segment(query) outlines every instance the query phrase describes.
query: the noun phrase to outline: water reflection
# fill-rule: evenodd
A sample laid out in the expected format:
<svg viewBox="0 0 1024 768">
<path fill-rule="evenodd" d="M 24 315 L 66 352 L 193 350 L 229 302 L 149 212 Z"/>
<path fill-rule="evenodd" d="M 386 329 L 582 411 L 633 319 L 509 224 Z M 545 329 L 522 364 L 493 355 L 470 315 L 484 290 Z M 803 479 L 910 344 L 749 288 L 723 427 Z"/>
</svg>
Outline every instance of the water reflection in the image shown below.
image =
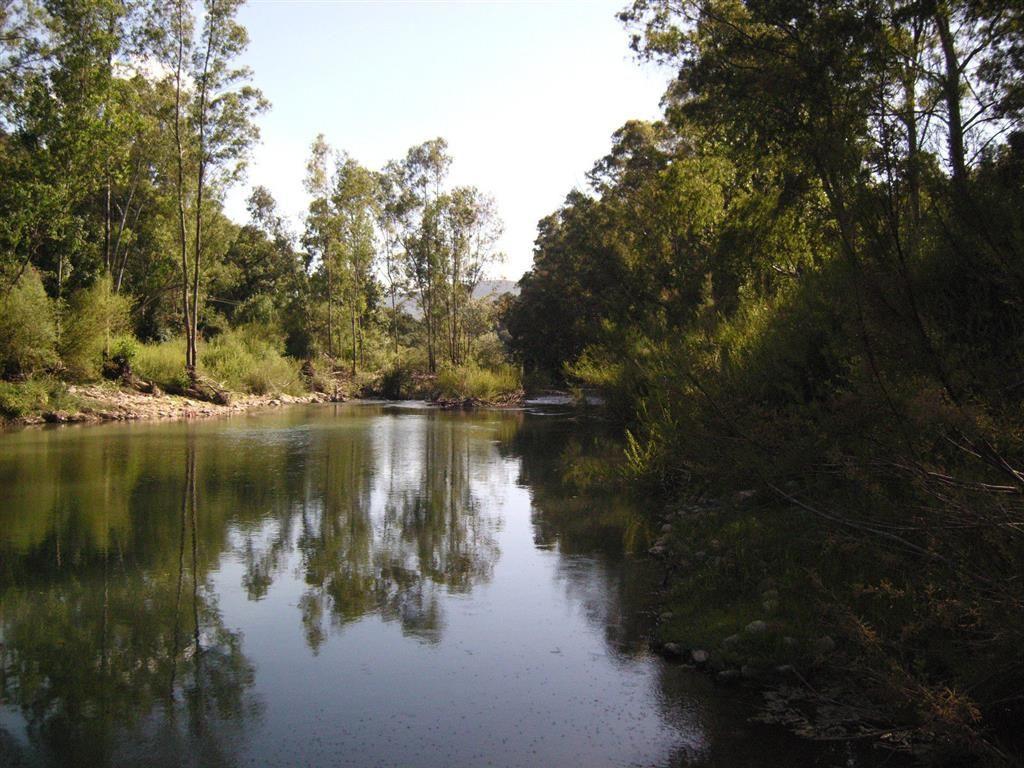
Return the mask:
<svg viewBox="0 0 1024 768">
<path fill-rule="evenodd" d="M 161 742 L 161 754 L 191 755 L 202 765 L 231 765 L 230 738 L 260 714 L 259 704 L 249 695 L 254 670 L 242 652 L 239 634 L 226 629 L 206 577 L 211 558 L 201 559 L 198 524 L 201 513 L 196 489 L 196 453 L 191 442 L 179 462 L 166 462 L 159 496 L 140 493 L 146 460 L 133 455 L 126 477 L 121 474 L 118 450 L 55 452 L 48 449 L 4 457 L 4 486 L 14 503 L 3 505 L 3 566 L 0 570 L 0 698 L 3 705 L 3 764 L 104 765 L 139 759 L 131 745 Z M 169 546 L 147 547 L 154 539 Z M 28 482 L 7 483 L 12 476 Z M 176 484 L 170 470 L 180 471 Z"/>
<path fill-rule="evenodd" d="M 623 498 L 589 489 L 586 482 L 609 446 L 597 427 L 564 414 L 535 417 L 520 412 L 455 414 L 419 409 L 361 405 L 298 409 L 219 422 L 26 431 L 0 437 L 0 765 L 419 765 L 666 765 L 715 757 L 711 735 L 742 717 L 715 715 L 714 694 L 648 655 L 643 642 L 654 575 L 628 552 L 645 549 L 651 532 Z"/>
</svg>

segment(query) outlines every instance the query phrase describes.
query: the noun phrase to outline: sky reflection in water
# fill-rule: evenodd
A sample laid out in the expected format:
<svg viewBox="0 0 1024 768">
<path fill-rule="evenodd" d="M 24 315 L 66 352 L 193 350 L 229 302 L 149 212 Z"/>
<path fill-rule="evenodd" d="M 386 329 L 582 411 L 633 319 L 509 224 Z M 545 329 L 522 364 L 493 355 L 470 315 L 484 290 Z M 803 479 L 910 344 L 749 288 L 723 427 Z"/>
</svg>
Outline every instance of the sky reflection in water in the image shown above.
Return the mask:
<svg viewBox="0 0 1024 768">
<path fill-rule="evenodd" d="M 591 455 L 607 447 L 590 426 L 565 413 L 541 417 L 518 411 L 468 414 L 366 404 L 303 408 L 213 422 L 26 431 L 0 436 L 0 765 L 414 765 L 667 765 L 759 751 L 759 734 L 714 696 L 706 681 L 653 659 L 644 649 L 645 607 L 653 586 L 647 564 L 624 553 L 624 541 L 645 542 L 646 530 L 623 499 L 578 488 L 565 479 L 584 475 Z"/>
</svg>

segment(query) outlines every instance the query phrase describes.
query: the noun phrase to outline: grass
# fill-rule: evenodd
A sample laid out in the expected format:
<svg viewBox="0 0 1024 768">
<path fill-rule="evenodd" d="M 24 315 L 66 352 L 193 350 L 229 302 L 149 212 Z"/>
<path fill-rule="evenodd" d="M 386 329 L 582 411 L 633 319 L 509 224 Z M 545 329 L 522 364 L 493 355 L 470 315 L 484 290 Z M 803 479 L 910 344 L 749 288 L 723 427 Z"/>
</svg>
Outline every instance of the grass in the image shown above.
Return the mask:
<svg viewBox="0 0 1024 768">
<path fill-rule="evenodd" d="M 81 406 L 79 400 L 69 393 L 65 384 L 58 380 L 48 377 L 32 378 L 22 382 L 12 382 L 0 381 L 0 417 L 5 420 L 13 420 L 40 413 L 59 411 L 77 412 Z"/>
<path fill-rule="evenodd" d="M 444 369 L 437 375 L 436 386 L 438 397 L 444 399 L 478 399 L 484 401 L 493 401 L 504 395 L 515 393 L 521 389 L 521 377 L 517 368 L 509 365 L 500 365 L 494 368 L 485 368 L 473 365 Z"/>
<path fill-rule="evenodd" d="M 665 609 L 670 615 L 659 625 L 657 640 L 708 650 L 726 665 L 795 663 L 808 658 L 800 652 L 828 630 L 810 595 L 815 591 L 805 565 L 813 560 L 814 542 L 806 536 L 806 521 L 783 510 L 772 512 L 741 505 L 718 508 L 685 510 L 675 519 L 669 541 L 678 570 L 665 600 Z M 770 628 L 763 634 L 744 633 L 745 626 L 758 619 L 766 622 Z M 739 634 L 739 639 L 723 647 L 724 639 Z M 786 636 L 796 642 L 782 642 Z"/>
<path fill-rule="evenodd" d="M 284 356 L 271 345 L 254 334 L 239 330 L 232 330 L 200 345 L 199 354 L 200 371 L 231 391 L 260 395 L 281 393 L 300 394 L 305 391 L 296 362 Z M 137 374 L 156 383 L 166 391 L 179 391 L 188 386 L 188 380 L 184 369 L 185 343 L 181 338 L 160 343 L 140 345 L 135 355 L 133 366 Z"/>
<path fill-rule="evenodd" d="M 154 382 L 163 389 L 170 391 L 179 391 L 189 384 L 184 368 L 185 352 L 185 343 L 183 339 L 173 339 L 165 342 L 139 345 L 134 355 L 133 368 L 140 377 Z"/>
<path fill-rule="evenodd" d="M 304 391 L 297 364 L 284 356 L 272 345 L 253 332 L 242 329 L 234 329 L 221 334 L 201 348 L 199 356 L 201 369 L 230 390 L 260 395 L 281 393 L 300 394 Z"/>
</svg>

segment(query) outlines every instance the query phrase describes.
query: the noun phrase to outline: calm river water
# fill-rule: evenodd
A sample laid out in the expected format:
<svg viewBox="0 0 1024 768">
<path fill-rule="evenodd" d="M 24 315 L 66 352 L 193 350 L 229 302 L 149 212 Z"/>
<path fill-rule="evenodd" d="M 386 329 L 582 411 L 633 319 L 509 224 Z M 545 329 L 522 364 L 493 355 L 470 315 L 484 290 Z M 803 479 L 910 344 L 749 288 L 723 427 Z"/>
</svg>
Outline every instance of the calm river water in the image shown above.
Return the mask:
<svg viewBox="0 0 1024 768">
<path fill-rule="evenodd" d="M 623 500 L 578 484 L 605 446 L 592 425 L 558 409 L 452 414 L 411 405 L 304 406 L 217 421 L 27 430 L 0 435 L 0 766 L 150 766 L 740 766 L 841 765 L 844 759 L 750 722 L 742 694 L 718 689 L 700 675 L 663 662 L 646 650 L 647 608 L 656 580 L 646 559 L 629 554 L 648 547 L 647 523 Z"/>
</svg>

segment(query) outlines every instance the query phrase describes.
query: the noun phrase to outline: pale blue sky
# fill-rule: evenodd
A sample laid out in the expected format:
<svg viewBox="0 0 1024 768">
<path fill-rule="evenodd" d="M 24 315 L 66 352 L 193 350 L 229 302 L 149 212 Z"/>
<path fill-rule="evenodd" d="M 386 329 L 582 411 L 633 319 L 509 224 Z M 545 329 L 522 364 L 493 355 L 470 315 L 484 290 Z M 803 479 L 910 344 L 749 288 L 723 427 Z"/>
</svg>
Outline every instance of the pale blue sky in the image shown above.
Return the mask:
<svg viewBox="0 0 1024 768">
<path fill-rule="evenodd" d="M 583 185 L 585 171 L 608 150 L 610 134 L 628 118 L 655 118 L 669 73 L 637 62 L 628 48 L 628 34 L 615 17 L 626 0 L 571 0 L 500 2 L 345 2 L 341 0 L 249 0 L 240 17 L 252 39 L 244 61 L 255 70 L 255 81 L 274 105 L 260 120 L 262 143 L 255 151 L 246 183 L 229 195 L 228 213 L 244 221 L 244 200 L 251 185 L 262 184 L 270 188 L 297 232 L 307 199 L 301 185 L 309 146 L 317 132 L 370 167 L 377 168 L 415 144 L 440 135 L 447 138 L 454 158 L 452 182 L 474 184 L 495 197 L 506 228 L 500 245 L 508 260 L 490 270 L 492 275 L 516 279 L 530 266 L 537 219 L 557 208 L 573 185 Z"/>
</svg>

